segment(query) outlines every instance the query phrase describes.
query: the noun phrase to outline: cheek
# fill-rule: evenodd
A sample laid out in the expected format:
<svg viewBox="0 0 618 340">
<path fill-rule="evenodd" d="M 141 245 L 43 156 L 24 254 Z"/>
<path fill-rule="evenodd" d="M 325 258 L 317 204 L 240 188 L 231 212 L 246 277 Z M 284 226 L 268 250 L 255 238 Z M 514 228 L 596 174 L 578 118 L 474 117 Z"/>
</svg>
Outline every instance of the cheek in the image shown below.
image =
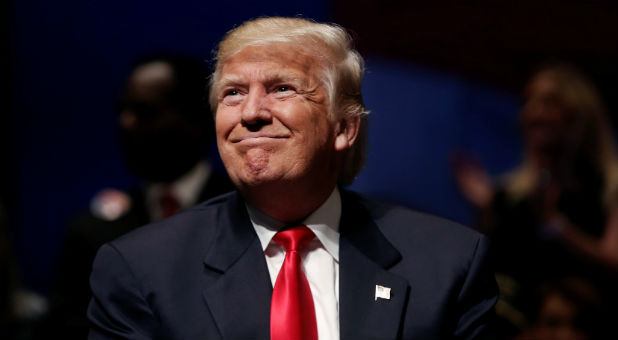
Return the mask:
<svg viewBox="0 0 618 340">
<path fill-rule="evenodd" d="M 324 135 L 330 126 L 327 116 L 327 110 L 321 106 L 308 102 L 304 101 L 299 103 L 288 103 L 284 106 L 280 106 L 276 111 L 279 112 L 280 121 L 291 129 L 304 134 L 305 133 L 310 134 L 306 137 L 314 138 L 319 136 L 316 135 Z"/>
<path fill-rule="evenodd" d="M 227 141 L 228 137 L 233 129 L 234 126 L 233 119 L 231 119 L 233 116 L 223 111 L 218 110 L 215 119 L 215 128 L 217 145 L 220 156 L 224 162 L 230 162 L 233 157 L 234 153 L 230 145 Z"/>
<path fill-rule="evenodd" d="M 227 135 L 231 132 L 235 124 L 235 120 L 234 115 L 226 110 L 222 109 L 218 109 L 215 118 L 215 127 L 216 131 L 217 139 L 225 139 Z"/>
<path fill-rule="evenodd" d="M 318 143 L 322 144 L 326 143 L 334 137 L 335 128 L 332 122 L 328 119 L 326 110 L 316 110 L 311 117 L 309 124 L 313 132 L 313 136 L 310 136 Z"/>
</svg>

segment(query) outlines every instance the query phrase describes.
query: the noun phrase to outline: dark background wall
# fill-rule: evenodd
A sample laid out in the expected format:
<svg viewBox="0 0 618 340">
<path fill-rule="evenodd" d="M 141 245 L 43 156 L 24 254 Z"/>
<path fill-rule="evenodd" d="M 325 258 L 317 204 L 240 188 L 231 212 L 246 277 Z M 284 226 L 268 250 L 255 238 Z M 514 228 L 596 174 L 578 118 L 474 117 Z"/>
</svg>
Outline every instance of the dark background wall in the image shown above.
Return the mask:
<svg viewBox="0 0 618 340">
<path fill-rule="evenodd" d="M 394 0 L 375 1 L 369 0 L 337 0 L 334 5 L 334 15 L 338 23 L 355 31 L 358 36 L 358 47 L 362 52 L 415 62 L 472 78 L 518 94 L 531 71 L 539 62 L 555 58 L 573 62 L 590 76 L 599 86 L 612 112 L 616 113 L 616 100 L 618 72 L 618 3 L 611 0 L 523 0 L 515 1 L 463 0 L 416 1 Z"/>
<path fill-rule="evenodd" d="M 594 78 L 615 114 L 617 33 L 615 1 L 550 1 L 540 5 L 530 0 L 498 5 L 491 1 L 359 1 L 263 2 L 243 0 L 212 3 L 198 0 L 160 1 L 99 1 L 91 0 L 54 2 L 36 0 L 9 2 L 9 57 L 3 64 L 10 91 L 4 100 L 8 109 L 2 117 L 3 184 L 2 197 L 10 218 L 10 237 L 26 286 L 45 295 L 50 286 L 67 221 L 76 212 L 87 207 L 93 194 L 106 187 L 124 188 L 136 181 L 123 166 L 115 136 L 115 104 L 132 59 L 152 51 L 171 51 L 209 60 L 216 43 L 226 31 L 245 20 L 262 15 L 296 15 L 340 23 L 354 32 L 361 52 L 367 57 L 367 74 L 363 92 L 371 113 L 370 147 L 368 165 L 352 188 L 379 198 L 394 201 L 474 226 L 473 213 L 457 192 L 448 160 L 450 154 L 458 149 L 477 155 L 493 174 L 499 174 L 517 163 L 521 148 L 516 119 L 520 103 L 519 93 L 533 65 L 550 56 L 574 61 Z"/>
</svg>

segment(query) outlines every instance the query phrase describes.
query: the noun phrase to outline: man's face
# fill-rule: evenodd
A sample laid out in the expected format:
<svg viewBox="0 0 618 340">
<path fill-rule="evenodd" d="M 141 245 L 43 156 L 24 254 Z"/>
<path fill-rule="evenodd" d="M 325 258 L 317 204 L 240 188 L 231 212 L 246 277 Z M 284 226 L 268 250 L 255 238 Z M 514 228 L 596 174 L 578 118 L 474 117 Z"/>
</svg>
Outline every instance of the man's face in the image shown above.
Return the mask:
<svg viewBox="0 0 618 340">
<path fill-rule="evenodd" d="M 335 124 L 328 119 L 328 104 L 327 92 L 318 77 L 320 69 L 317 59 L 301 53 L 294 44 L 272 44 L 265 46 L 247 46 L 227 61 L 223 67 L 217 92 L 218 102 L 216 117 L 216 129 L 219 152 L 231 178 L 240 189 L 256 187 L 265 184 L 318 184 L 324 182 L 330 185 L 336 181 L 335 158 L 336 149 Z"/>
<path fill-rule="evenodd" d="M 127 88 L 120 104 L 119 129 L 119 138 L 127 165 L 134 174 L 148 181 L 155 182 L 171 182 L 177 179 L 191 169 L 204 155 L 205 142 L 204 131 L 194 119 L 189 118 L 190 113 L 173 103 L 171 96 L 176 80 L 172 66 L 165 62 L 156 61 L 137 67 L 129 79 Z"/>
</svg>

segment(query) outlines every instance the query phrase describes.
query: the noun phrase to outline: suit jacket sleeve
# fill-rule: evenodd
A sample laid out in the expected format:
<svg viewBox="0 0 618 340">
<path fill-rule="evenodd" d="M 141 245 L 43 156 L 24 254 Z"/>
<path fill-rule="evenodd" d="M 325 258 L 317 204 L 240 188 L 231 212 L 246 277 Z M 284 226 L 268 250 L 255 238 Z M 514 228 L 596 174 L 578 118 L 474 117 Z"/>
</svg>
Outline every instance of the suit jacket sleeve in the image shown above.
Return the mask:
<svg viewBox="0 0 618 340">
<path fill-rule="evenodd" d="M 495 314 L 494 307 L 497 300 L 497 287 L 494 276 L 489 264 L 488 252 L 489 242 L 487 238 L 480 235 L 474 253 L 472 257 L 470 266 L 457 299 L 457 312 L 458 318 L 454 335 L 455 338 L 467 339 L 486 338 L 492 337 L 492 331 L 490 328 L 493 323 Z"/>
<path fill-rule="evenodd" d="M 93 295 L 88 310 L 88 316 L 91 325 L 88 339 L 107 339 L 111 338 L 134 339 L 144 339 L 151 338 L 156 332 L 158 323 L 156 318 L 148 304 L 147 297 L 143 296 L 140 286 L 129 266 L 117 249 L 107 243 L 101 247 L 94 261 L 90 282 Z"/>
</svg>

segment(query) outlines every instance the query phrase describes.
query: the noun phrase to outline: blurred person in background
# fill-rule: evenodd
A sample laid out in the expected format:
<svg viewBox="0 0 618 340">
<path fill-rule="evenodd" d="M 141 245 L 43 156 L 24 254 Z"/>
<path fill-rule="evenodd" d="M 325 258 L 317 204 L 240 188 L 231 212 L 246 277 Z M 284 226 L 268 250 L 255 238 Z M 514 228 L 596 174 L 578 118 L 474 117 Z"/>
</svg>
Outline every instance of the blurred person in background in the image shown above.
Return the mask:
<svg viewBox="0 0 618 340">
<path fill-rule="evenodd" d="M 206 103 L 208 69 L 203 62 L 183 57 L 163 55 L 141 58 L 134 65 L 119 104 L 118 133 L 125 161 L 130 171 L 142 181 L 141 185 L 128 191 L 107 188 L 95 195 L 88 211 L 76 217 L 69 227 L 62 256 L 55 293 L 52 297 L 52 309 L 41 329 L 41 334 L 47 337 L 52 334 L 64 337 L 86 338 L 88 330 L 86 311 L 90 296 L 88 279 L 97 249 L 102 245 L 135 228 L 170 216 L 199 202 L 234 189 L 224 170 L 218 170 L 216 162 L 205 158 L 214 139 L 213 117 Z"/>
<path fill-rule="evenodd" d="M 608 336 L 603 331 L 602 319 L 597 318 L 601 313 L 602 298 L 595 286 L 590 283 L 587 279 L 579 277 L 570 277 L 552 281 L 543 282 L 538 288 L 538 306 L 536 315 L 529 326 L 516 336 L 517 339 L 597 339 Z"/>
<path fill-rule="evenodd" d="M 537 311 L 528 302 L 528 293 L 537 289 L 541 281 L 569 276 L 588 277 L 607 296 L 608 306 L 615 305 L 615 296 L 613 292 L 618 266 L 618 164 L 615 147 L 604 107 L 594 86 L 578 71 L 568 64 L 556 63 L 543 66 L 530 78 L 525 91 L 526 101 L 520 115 L 525 145 L 524 159 L 518 168 L 494 182 L 479 164 L 459 157 L 455 162 L 455 174 L 462 193 L 480 212 L 479 228 L 493 240 L 493 255 L 503 298 L 497 305 L 498 314 L 503 311 L 503 317 L 519 320 L 515 332 L 523 327 Z"/>
</svg>

